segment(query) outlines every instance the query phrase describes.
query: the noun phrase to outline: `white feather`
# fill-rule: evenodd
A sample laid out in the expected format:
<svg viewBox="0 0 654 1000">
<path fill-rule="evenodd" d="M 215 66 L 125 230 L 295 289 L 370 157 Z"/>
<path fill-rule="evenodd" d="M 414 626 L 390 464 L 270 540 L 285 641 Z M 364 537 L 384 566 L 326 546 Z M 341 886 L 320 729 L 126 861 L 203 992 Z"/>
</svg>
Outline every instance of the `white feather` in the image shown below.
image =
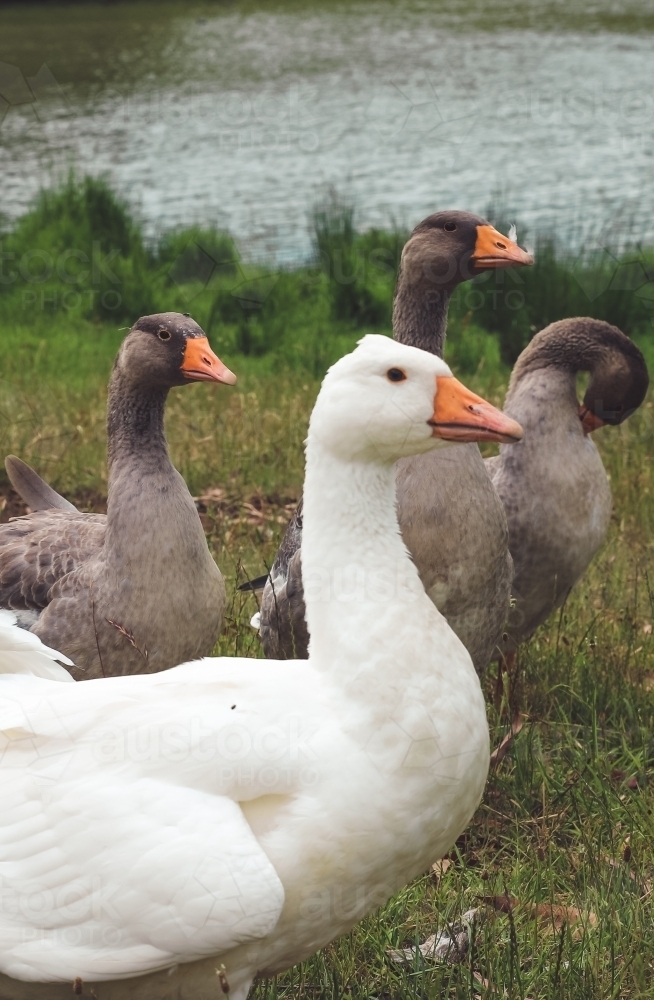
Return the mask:
<svg viewBox="0 0 654 1000">
<path fill-rule="evenodd" d="M 72 682 L 72 676 L 59 664 L 73 665 L 71 660 L 61 653 L 44 645 L 36 635 L 16 625 L 16 616 L 10 611 L 2 609 L 0 613 L 0 674 L 14 673 L 27 674 L 48 679 Z"/>
</svg>

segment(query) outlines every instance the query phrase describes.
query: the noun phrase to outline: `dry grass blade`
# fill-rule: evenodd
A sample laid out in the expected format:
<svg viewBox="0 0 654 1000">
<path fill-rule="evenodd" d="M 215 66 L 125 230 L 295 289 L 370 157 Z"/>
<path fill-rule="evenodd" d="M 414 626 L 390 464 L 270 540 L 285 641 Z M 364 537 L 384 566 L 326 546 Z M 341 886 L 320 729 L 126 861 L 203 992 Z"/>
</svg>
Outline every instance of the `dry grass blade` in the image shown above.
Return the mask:
<svg viewBox="0 0 654 1000">
<path fill-rule="evenodd" d="M 550 933 L 557 933 L 566 925 L 571 928 L 573 937 L 581 937 L 586 927 L 596 927 L 598 922 L 596 914 L 591 911 L 585 912 L 576 907 L 552 904 L 534 904 L 527 909 L 530 917 L 536 920 Z"/>
<path fill-rule="evenodd" d="M 193 498 L 196 504 L 201 503 L 205 504 L 209 503 L 216 504 L 223 504 L 226 496 L 225 490 L 219 487 L 209 489 L 200 495 Z"/>
<path fill-rule="evenodd" d="M 520 732 L 523 727 L 526 717 L 516 711 L 512 721 L 510 730 L 504 737 L 501 742 L 491 754 L 490 761 L 491 768 L 496 768 L 504 758 L 508 752 L 516 735 Z"/>
<path fill-rule="evenodd" d="M 149 655 L 147 647 L 141 648 L 137 643 L 134 634 L 129 630 L 114 620 L 107 618 L 107 623 L 117 630 L 122 635 L 127 639 L 130 644 L 144 659 L 147 662 Z"/>
<path fill-rule="evenodd" d="M 546 933 L 558 933 L 566 925 L 570 927 L 574 939 L 581 938 L 586 927 L 597 927 L 597 915 L 591 911 L 585 912 L 576 907 L 549 903 L 524 903 L 517 898 L 505 895 L 483 897 L 482 901 L 496 911 L 507 914 L 518 912 L 523 914 L 527 919 L 536 920 L 542 926 Z"/>
</svg>

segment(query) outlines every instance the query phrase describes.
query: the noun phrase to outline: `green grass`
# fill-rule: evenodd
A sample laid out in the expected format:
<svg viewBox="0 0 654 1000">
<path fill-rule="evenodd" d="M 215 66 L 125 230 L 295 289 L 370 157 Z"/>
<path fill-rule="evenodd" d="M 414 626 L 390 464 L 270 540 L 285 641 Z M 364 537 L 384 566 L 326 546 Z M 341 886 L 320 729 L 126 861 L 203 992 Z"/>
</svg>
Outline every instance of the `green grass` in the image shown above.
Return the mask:
<svg viewBox="0 0 654 1000">
<path fill-rule="evenodd" d="M 654 997 L 654 632 L 654 462 L 654 402 L 652 395 L 628 423 L 595 434 L 611 479 L 615 508 L 607 543 L 559 616 L 547 623 L 521 652 L 519 671 L 497 709 L 492 671 L 486 680 L 493 744 L 501 742 L 518 698 L 526 718 L 507 755 L 490 777 L 484 801 L 468 830 L 451 852 L 449 869 L 438 879 L 427 873 L 345 937 L 289 973 L 257 987 L 256 998 L 500 998 L 541 1000 Z M 149 309 L 188 308 L 209 329 L 215 347 L 240 378 L 235 388 L 192 385 L 171 392 L 166 427 L 174 460 L 197 497 L 209 542 L 228 583 L 230 602 L 220 653 L 262 655 L 248 620 L 255 609 L 254 598 L 238 593 L 237 584 L 269 566 L 302 483 L 302 442 L 323 369 L 369 328 L 389 332 L 391 295 L 400 234 L 356 234 L 351 215 L 335 202 L 317 210 L 315 246 L 324 267 L 272 275 L 242 266 L 227 235 L 196 230 L 166 235 L 157 246 L 147 246 L 125 210 L 96 190 L 75 183 L 36 206 L 40 223 L 23 219 L 2 242 L 24 248 L 32 238 L 60 253 L 70 238 L 81 248 L 103 239 L 104 223 L 90 208 L 102 204 L 125 248 L 125 273 L 140 266 Z M 110 364 L 133 312 L 109 318 L 91 308 L 23 308 L 20 288 L 3 285 L 0 291 L 0 452 L 15 452 L 36 465 L 53 484 L 84 505 L 97 507 L 106 491 L 104 409 Z M 463 293 L 453 305 L 448 357 L 470 386 L 500 404 L 510 374 L 503 358 L 532 327 L 574 305 L 570 312 L 615 311 L 652 358 L 651 324 L 643 296 L 624 288 L 581 300 L 567 261 L 550 242 L 551 255 L 523 277 L 528 328 L 468 306 Z M 480 914 L 473 947 L 460 965 L 442 965 L 419 958 L 405 966 L 389 961 L 387 949 L 417 944 L 476 906 Z M 202 267 L 207 250 L 219 269 L 205 286 L 183 267 Z M 562 924 L 552 907 L 577 908 L 579 920 Z M 349 274 L 361 272 L 348 284 L 333 281 L 334 260 Z M 497 907 L 497 896 L 518 901 L 509 915 Z M 169 279 L 169 269 L 181 256 L 180 285 Z M 68 198 L 68 208 L 58 216 L 56 197 Z M 600 281 L 600 264 L 582 263 Z"/>
<path fill-rule="evenodd" d="M 316 378 L 366 330 L 390 331 L 393 294 L 400 253 L 407 234 L 393 229 L 357 232 L 353 208 L 333 194 L 313 211 L 314 259 L 292 269 L 274 271 L 245 263 L 229 233 L 196 227 L 166 232 L 155 242 L 145 240 L 138 220 L 102 180 L 70 177 L 60 188 L 41 192 L 32 209 L 1 233 L 0 310 L 0 365 L 5 376 L 13 372 L 24 341 L 31 352 L 45 341 L 49 360 L 56 357 L 67 380 L 82 381 L 100 371 L 117 346 L 116 329 L 151 311 L 190 311 L 210 335 L 216 348 L 228 355 L 267 359 L 268 370 L 309 372 Z M 532 268 L 487 272 L 458 288 L 450 307 L 449 350 L 453 363 L 465 374 L 513 363 L 536 330 L 559 318 L 587 314 L 616 324 L 654 356 L 654 248 L 641 248 L 627 231 L 616 245 L 599 231 L 584 239 L 580 253 L 573 255 L 546 232 L 533 234 L 537 260 Z M 489 214 L 506 230 L 508 212 L 491 208 Z M 67 354 L 72 332 L 79 357 Z"/>
</svg>

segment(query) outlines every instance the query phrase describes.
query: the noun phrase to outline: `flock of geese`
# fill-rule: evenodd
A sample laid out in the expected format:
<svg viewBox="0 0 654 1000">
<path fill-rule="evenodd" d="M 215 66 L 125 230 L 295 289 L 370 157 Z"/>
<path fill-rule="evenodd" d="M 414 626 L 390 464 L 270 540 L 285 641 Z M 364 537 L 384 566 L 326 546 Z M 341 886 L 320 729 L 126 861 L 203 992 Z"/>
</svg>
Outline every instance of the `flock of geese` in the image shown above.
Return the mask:
<svg viewBox="0 0 654 1000">
<path fill-rule="evenodd" d="M 246 586 L 263 588 L 258 625 L 267 659 L 210 658 L 225 612 L 225 583 L 211 556 L 193 500 L 168 456 L 162 421 L 169 389 L 197 380 L 234 384 L 235 377 L 214 354 L 203 331 L 189 316 L 169 313 L 140 318 L 121 345 L 109 386 L 108 423 L 109 490 L 106 516 L 79 512 L 18 458 L 6 459 L 9 478 L 32 512 L 0 526 L 0 994 L 6 1000 L 60 999 L 73 992 L 103 1000 L 200 1000 L 222 994 L 244 1000 L 256 976 L 282 972 L 343 933 L 449 850 L 480 802 L 489 766 L 489 733 L 479 676 L 493 659 L 506 658 L 561 604 L 605 538 L 612 503 L 607 477 L 590 433 L 604 424 L 619 424 L 641 404 L 649 383 L 640 351 L 616 327 L 588 318 L 558 321 L 536 335 L 515 364 L 503 413 L 462 386 L 442 360 L 449 298 L 458 284 L 487 269 L 531 264 L 531 256 L 480 218 L 460 211 L 434 214 L 418 225 L 403 250 L 394 308 L 394 340 L 372 334 L 328 370 L 311 417 L 307 441 L 304 495 L 268 577 Z M 478 441 L 500 442 L 500 456 L 482 461 Z M 578 371 L 591 373 L 581 406 L 575 389 Z"/>
</svg>

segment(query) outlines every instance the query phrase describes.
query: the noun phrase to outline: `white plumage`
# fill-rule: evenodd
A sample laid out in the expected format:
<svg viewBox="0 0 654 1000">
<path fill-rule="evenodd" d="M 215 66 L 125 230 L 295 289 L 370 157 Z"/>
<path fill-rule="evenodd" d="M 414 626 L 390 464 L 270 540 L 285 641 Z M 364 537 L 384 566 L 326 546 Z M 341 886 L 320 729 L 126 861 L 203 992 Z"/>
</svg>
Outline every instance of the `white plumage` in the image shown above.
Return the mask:
<svg viewBox="0 0 654 1000">
<path fill-rule="evenodd" d="M 63 681 L 72 681 L 71 675 L 58 664 L 66 664 L 71 666 L 72 662 L 63 654 L 44 645 L 37 637 L 27 630 L 16 627 L 16 617 L 11 611 L 0 609 L 0 673 L 24 673 L 49 679 Z"/>
<path fill-rule="evenodd" d="M 37 639 L 0 617 L 0 973 L 24 982 L 16 996 L 42 998 L 43 982 L 92 981 L 98 999 L 172 997 L 198 1000 L 219 995 L 215 969 L 223 965 L 233 1000 L 243 1000 L 256 973 L 275 973 L 304 958 L 350 927 L 451 847 L 481 799 L 490 751 L 484 701 L 469 655 L 424 592 L 399 534 L 394 507 L 394 459 L 438 447 L 432 425 L 437 377 L 450 377 L 441 359 L 373 335 L 329 371 L 312 417 L 307 446 L 303 564 L 311 645 L 309 662 L 206 658 L 162 673 L 62 684 L 69 677 Z M 10 980 L 0 976 L 0 995 L 12 997 Z M 395 384 L 385 373 L 401 368 L 407 378 Z"/>
</svg>

